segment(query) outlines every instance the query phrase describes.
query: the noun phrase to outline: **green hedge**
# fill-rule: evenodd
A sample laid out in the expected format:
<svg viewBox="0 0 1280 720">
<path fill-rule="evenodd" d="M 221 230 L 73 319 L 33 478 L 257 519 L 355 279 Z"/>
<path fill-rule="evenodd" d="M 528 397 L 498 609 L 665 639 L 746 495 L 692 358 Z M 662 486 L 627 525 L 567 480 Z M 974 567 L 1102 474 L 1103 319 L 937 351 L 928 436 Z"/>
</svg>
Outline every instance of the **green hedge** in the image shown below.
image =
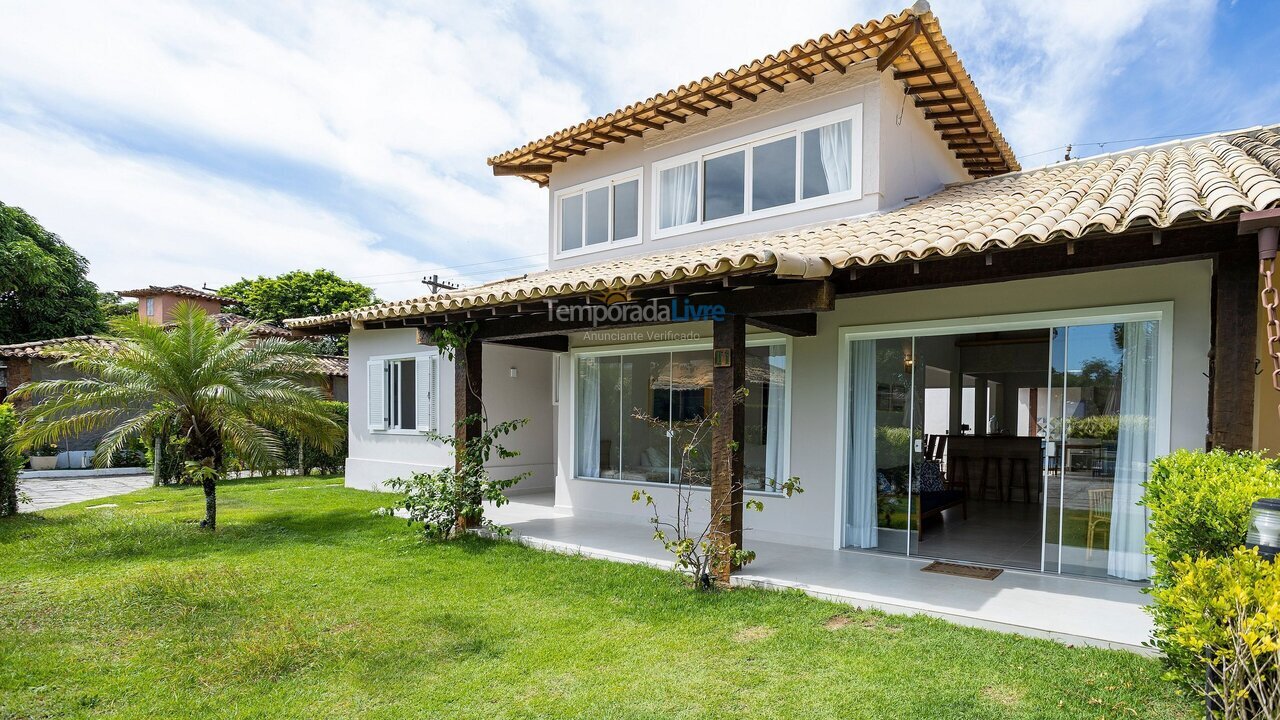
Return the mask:
<svg viewBox="0 0 1280 720">
<path fill-rule="evenodd" d="M 1155 621 L 1154 644 L 1166 654 L 1173 676 L 1192 686 L 1204 681 L 1204 663 L 1186 645 L 1188 628 L 1202 628 L 1206 621 L 1226 623 L 1219 607 L 1186 598 L 1183 575 L 1196 559 L 1230 559 L 1245 541 L 1251 506 L 1259 498 L 1280 497 L 1280 465 L 1258 453 L 1214 451 L 1205 453 L 1181 450 L 1155 461 L 1142 502 L 1149 509 L 1150 529 L 1146 544 L 1153 559 L 1153 603 L 1148 609 Z M 1212 592 L 1196 596 L 1209 599 Z"/>
<path fill-rule="evenodd" d="M 281 462 L 275 466 L 256 468 L 245 467 L 234 455 L 224 459 L 229 470 L 246 470 L 261 474 L 272 474 L 290 472 L 305 474 L 316 470 L 328 474 L 335 474 L 344 471 L 347 454 L 347 437 L 345 432 L 341 441 L 332 452 L 325 453 L 313 445 L 303 443 L 302 462 L 299 467 L 298 438 L 293 434 L 269 427 L 280 439 L 282 444 Z M 181 482 L 184 468 L 182 442 L 179 438 L 169 438 L 162 449 L 161 481 L 165 483 Z M 344 428 L 348 425 L 348 403 L 328 400 L 325 404 L 333 412 L 336 421 Z M 154 463 L 154 451 L 147 449 L 148 465 Z"/>
<path fill-rule="evenodd" d="M 16 514 L 18 510 L 17 476 L 26 459 L 17 450 L 14 437 L 18 426 L 16 413 L 11 405 L 0 403 L 0 517 Z"/>
</svg>

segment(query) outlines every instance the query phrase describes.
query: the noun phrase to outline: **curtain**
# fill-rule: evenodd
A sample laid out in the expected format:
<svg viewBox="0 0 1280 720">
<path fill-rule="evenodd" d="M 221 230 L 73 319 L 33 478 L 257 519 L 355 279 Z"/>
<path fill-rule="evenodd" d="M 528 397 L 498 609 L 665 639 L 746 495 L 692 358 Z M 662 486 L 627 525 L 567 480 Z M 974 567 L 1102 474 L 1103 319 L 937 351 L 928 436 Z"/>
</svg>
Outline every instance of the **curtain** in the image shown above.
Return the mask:
<svg viewBox="0 0 1280 720">
<path fill-rule="evenodd" d="M 822 165 L 827 185 L 828 193 L 835 193 L 849 190 L 851 186 L 851 144 L 852 124 L 849 120 L 819 128 L 819 140 Z"/>
<path fill-rule="evenodd" d="M 600 477 L 600 367 L 597 358 L 579 358 L 575 403 L 577 431 L 576 442 L 576 474 L 581 477 Z"/>
<path fill-rule="evenodd" d="M 1141 497 L 1154 449 L 1154 428 L 1157 325 L 1154 321 L 1124 323 L 1121 368 L 1120 412 L 1108 558 L 1108 575 L 1128 580 L 1144 580 L 1150 576 L 1150 561 L 1144 550 L 1147 522 L 1146 509 L 1137 504 Z"/>
<path fill-rule="evenodd" d="M 775 365 L 775 361 L 783 359 L 785 355 L 772 356 L 768 358 L 769 379 L 767 405 L 765 409 L 767 434 L 765 453 L 765 479 L 767 489 L 776 491 L 786 478 L 782 477 L 783 437 L 783 411 L 785 407 L 786 388 L 784 382 L 773 382 L 774 377 L 784 378 L 784 368 Z"/>
<path fill-rule="evenodd" d="M 659 194 L 659 228 L 667 228 L 687 224 L 696 221 L 698 172 L 697 163 L 694 162 L 660 171 Z"/>
<path fill-rule="evenodd" d="M 850 377 L 851 386 L 850 442 L 847 466 L 847 486 L 846 541 L 848 545 L 861 548 L 873 548 L 878 546 L 875 440 L 876 422 L 876 340 L 852 342 Z"/>
</svg>

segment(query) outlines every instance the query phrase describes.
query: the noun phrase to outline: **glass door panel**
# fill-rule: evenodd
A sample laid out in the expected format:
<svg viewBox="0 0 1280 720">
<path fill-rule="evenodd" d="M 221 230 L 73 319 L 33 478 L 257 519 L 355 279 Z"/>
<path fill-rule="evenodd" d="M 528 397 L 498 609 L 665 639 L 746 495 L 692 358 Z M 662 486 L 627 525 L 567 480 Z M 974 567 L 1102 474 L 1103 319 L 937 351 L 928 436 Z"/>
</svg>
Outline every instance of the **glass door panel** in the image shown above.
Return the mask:
<svg viewBox="0 0 1280 720">
<path fill-rule="evenodd" d="M 1143 549 L 1146 526 L 1146 511 L 1138 505 L 1154 449 L 1154 426 L 1158 325 L 1155 320 L 1058 328 L 1055 332 L 1055 360 L 1061 360 L 1050 372 L 1053 416 L 1050 422 L 1050 442 L 1058 443 L 1056 473 L 1046 473 L 1051 491 L 1046 517 L 1045 570 L 1067 573 L 1138 580 L 1147 578 L 1147 562 Z"/>
<path fill-rule="evenodd" d="M 913 387 L 910 363 L 912 338 L 853 341 L 850 346 L 849 441 L 846 473 L 847 487 L 845 545 L 902 553 L 908 550 L 908 535 L 912 528 L 911 488 Z"/>
</svg>

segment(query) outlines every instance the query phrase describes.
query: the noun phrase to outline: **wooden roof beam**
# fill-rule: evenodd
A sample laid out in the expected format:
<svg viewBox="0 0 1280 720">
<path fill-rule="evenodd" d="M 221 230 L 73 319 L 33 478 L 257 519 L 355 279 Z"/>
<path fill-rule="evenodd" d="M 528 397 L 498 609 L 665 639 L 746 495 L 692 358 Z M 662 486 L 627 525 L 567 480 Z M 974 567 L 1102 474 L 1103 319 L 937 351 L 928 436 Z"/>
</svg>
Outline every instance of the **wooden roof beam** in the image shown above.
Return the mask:
<svg viewBox="0 0 1280 720">
<path fill-rule="evenodd" d="M 899 55 L 908 48 L 910 44 L 921 30 L 921 24 L 918 18 L 913 22 L 904 28 L 893 42 L 877 59 L 877 71 L 881 72 L 890 67 Z"/>
<path fill-rule="evenodd" d="M 520 176 L 532 174 L 550 173 L 553 165 L 549 164 L 502 165 L 496 165 L 492 166 L 494 175 L 499 177 L 508 176 Z"/>
<path fill-rule="evenodd" d="M 684 100 L 678 99 L 674 101 L 677 107 L 681 108 L 688 112 L 700 115 L 705 118 L 708 114 L 709 110 L 698 106 Z"/>
<path fill-rule="evenodd" d="M 617 130 L 633 137 L 643 137 L 643 131 L 630 126 L 624 126 L 616 123 L 613 127 L 617 129 Z"/>
<path fill-rule="evenodd" d="M 894 71 L 894 80 L 909 80 L 919 78 L 930 78 L 935 75 L 948 73 L 946 66 L 937 66 L 928 68 L 920 68 L 915 70 L 905 71 Z"/>
<path fill-rule="evenodd" d="M 758 98 L 757 94 L 748 91 L 738 86 L 728 82 L 726 86 L 729 90 L 739 96 L 752 102 L 756 102 Z"/>
<path fill-rule="evenodd" d="M 940 98 L 932 98 L 928 99 L 922 98 L 917 98 L 914 103 L 916 107 L 922 108 L 943 106 L 957 104 L 969 104 L 965 98 L 961 97 L 956 98 L 952 97 L 942 97 Z"/>
<path fill-rule="evenodd" d="M 788 67 L 792 73 L 796 74 L 800 79 L 810 84 L 814 84 L 814 74 L 806 69 L 799 66 L 796 63 L 792 62 L 788 63 Z"/>
<path fill-rule="evenodd" d="M 701 95 L 701 99 L 712 103 L 722 108 L 729 109 L 733 108 L 733 103 L 730 101 L 718 96 L 709 94 L 710 93 L 704 91 Z"/>
<path fill-rule="evenodd" d="M 940 93 L 960 89 L 957 83 L 951 82 L 945 82 L 926 85 L 913 86 L 908 85 L 905 92 L 909 95 L 917 95 L 929 93 Z"/>
<path fill-rule="evenodd" d="M 847 72 L 847 68 L 825 49 L 820 49 L 819 54 L 826 64 L 839 73 L 843 75 Z"/>
<path fill-rule="evenodd" d="M 590 149 L 601 150 L 605 147 L 604 143 L 596 142 L 582 138 L 576 138 L 571 141 L 572 143 L 584 146 Z"/>
<path fill-rule="evenodd" d="M 954 150 L 959 150 L 969 148 L 995 149 L 995 144 L 991 141 L 985 141 L 969 140 L 965 141 L 959 140 L 948 141 L 948 148 Z"/>
<path fill-rule="evenodd" d="M 961 110 L 937 111 L 929 111 L 925 113 L 925 120 L 952 119 L 971 116 L 976 117 L 976 111 L 971 108 Z"/>
<path fill-rule="evenodd" d="M 686 122 L 686 117 L 656 107 L 652 111 L 657 115 L 667 120 L 680 123 Z"/>
<path fill-rule="evenodd" d="M 664 129 L 664 125 L 647 119 L 636 117 L 631 118 L 632 122 L 639 124 L 652 129 L 660 130 Z"/>
<path fill-rule="evenodd" d="M 777 92 L 781 93 L 785 91 L 785 86 L 775 80 L 768 77 L 761 71 L 755 76 L 758 81 Z"/>
</svg>

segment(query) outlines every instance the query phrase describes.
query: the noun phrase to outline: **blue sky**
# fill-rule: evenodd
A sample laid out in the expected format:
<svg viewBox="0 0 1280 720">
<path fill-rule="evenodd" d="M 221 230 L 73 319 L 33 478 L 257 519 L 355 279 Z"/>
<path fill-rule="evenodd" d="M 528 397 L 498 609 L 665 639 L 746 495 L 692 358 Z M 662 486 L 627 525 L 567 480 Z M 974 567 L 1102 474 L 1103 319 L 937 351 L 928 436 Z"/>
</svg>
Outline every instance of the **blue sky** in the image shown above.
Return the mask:
<svg viewBox="0 0 1280 720">
<path fill-rule="evenodd" d="M 217 286 L 241 277 L 323 266 L 371 284 L 388 300 L 422 294 L 418 277 L 435 272 L 470 283 L 538 269 L 546 246 L 546 194 L 528 181 L 491 177 L 484 158 L 695 78 L 734 66 L 808 38 L 901 10 L 907 0 L 892 2 L 529 2 L 379 2 L 74 3 L 56 1 L 5 4 L 5 42 L 0 44 L 0 201 L 25 208 L 91 259 L 91 278 L 108 290 L 162 282 Z M 988 2 L 937 0 L 932 8 L 1026 168 L 1060 160 L 1069 142 L 1078 156 L 1219 130 L 1280 122 L 1280 88 L 1270 55 L 1280 43 L 1280 4 L 1265 2 Z"/>
</svg>

